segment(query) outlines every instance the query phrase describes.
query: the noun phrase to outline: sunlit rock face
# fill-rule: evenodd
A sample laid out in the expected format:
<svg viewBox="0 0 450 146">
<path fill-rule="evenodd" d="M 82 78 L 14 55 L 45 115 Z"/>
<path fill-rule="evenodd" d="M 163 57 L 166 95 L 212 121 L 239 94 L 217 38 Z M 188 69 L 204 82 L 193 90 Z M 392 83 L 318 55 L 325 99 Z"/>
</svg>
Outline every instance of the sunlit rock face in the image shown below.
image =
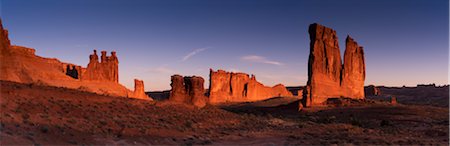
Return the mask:
<svg viewBox="0 0 450 146">
<path fill-rule="evenodd" d="M 134 91 L 131 96 L 132 97 L 142 99 L 148 100 L 152 100 L 153 99 L 149 97 L 149 96 L 145 94 L 145 90 L 144 83 L 142 80 L 135 79 L 134 81 L 135 83 L 134 87 Z"/>
<path fill-rule="evenodd" d="M 107 52 L 102 50 L 101 55 L 100 62 L 99 62 L 96 49 L 89 57 L 90 60 L 88 65 L 83 74 L 81 79 L 84 80 L 99 81 L 103 81 L 118 82 L 118 59 L 116 55 L 116 52 L 111 52 L 111 56 L 107 56 Z"/>
<path fill-rule="evenodd" d="M 90 61 L 86 69 L 85 68 L 75 64 L 62 62 L 55 58 L 46 58 L 35 55 L 35 49 L 19 46 L 11 45 L 10 41 L 8 38 L 8 32 L 2 27 L 0 19 L 0 80 L 13 81 L 13 82 L 39 84 L 41 85 L 62 87 L 80 90 L 99 94 L 135 98 L 139 98 L 143 97 L 139 92 L 139 97 L 135 97 L 135 92 L 128 89 L 119 83 L 118 82 L 118 59 L 115 52 L 111 52 L 111 56 L 107 56 L 105 51 L 102 52 L 101 61 L 99 62 L 96 52 L 90 56 Z M 144 89 L 139 87 L 140 92 Z M 136 86 L 140 86 L 139 82 Z"/>
<path fill-rule="evenodd" d="M 344 55 L 344 62 L 342 70 L 342 81 L 341 85 L 343 89 L 343 96 L 348 97 L 356 98 L 358 99 L 362 99 L 365 97 L 364 92 L 365 71 L 364 52 L 362 47 L 357 44 L 350 36 L 347 36 L 346 41 L 346 49 Z"/>
<path fill-rule="evenodd" d="M 316 23 L 309 26 L 310 44 L 310 52 L 308 64 L 308 80 L 307 85 L 309 88 L 303 99 L 305 104 L 309 103 L 305 106 L 312 105 L 319 105 L 324 103 L 328 98 L 337 97 L 346 97 L 360 99 L 364 98 L 364 89 L 365 71 L 364 54 L 363 50 L 353 39 L 348 36 L 346 40 L 346 50 L 344 56 L 344 64 L 342 64 L 338 40 L 336 33 L 334 30 Z"/>
<path fill-rule="evenodd" d="M 0 19 L 0 38 L 1 36 L 0 41 L 0 51 L 6 51 L 6 49 L 10 47 L 10 41 L 8 37 L 8 32 L 7 30 L 3 28 L 2 22 Z"/>
<path fill-rule="evenodd" d="M 207 102 L 207 97 L 203 94 L 205 94 L 204 85 L 204 80 L 202 77 L 194 76 L 190 76 L 184 77 L 180 75 L 173 75 L 171 78 L 171 86 L 172 88 L 170 94 L 169 100 L 173 102 L 177 102 L 182 103 L 191 104 L 197 107 L 202 107 L 206 106 Z"/>
<path fill-rule="evenodd" d="M 268 99 L 273 97 L 284 96 L 293 96 L 291 92 L 288 91 L 284 85 L 280 84 L 273 87 L 269 87 L 265 86 L 257 81 L 255 76 L 253 74 L 251 77 L 247 74 L 243 73 L 239 73 L 227 72 L 223 70 L 213 71 L 211 68 L 210 73 L 210 83 L 209 102 L 212 104 L 216 104 L 228 102 L 243 102 L 263 100 Z"/>
</svg>

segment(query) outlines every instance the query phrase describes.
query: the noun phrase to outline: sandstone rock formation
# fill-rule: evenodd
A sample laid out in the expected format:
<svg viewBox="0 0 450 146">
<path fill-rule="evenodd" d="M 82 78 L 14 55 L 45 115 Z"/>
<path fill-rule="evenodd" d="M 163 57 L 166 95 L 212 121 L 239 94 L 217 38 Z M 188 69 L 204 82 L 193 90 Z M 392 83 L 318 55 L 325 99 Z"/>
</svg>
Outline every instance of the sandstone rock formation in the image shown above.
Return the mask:
<svg viewBox="0 0 450 146">
<path fill-rule="evenodd" d="M 172 89 L 171 90 L 169 100 L 175 102 L 179 102 L 189 104 L 193 104 L 193 105 L 201 108 L 202 107 L 206 106 L 207 102 L 207 97 L 203 94 L 205 94 L 204 85 L 204 79 L 201 77 L 196 76 L 188 77 L 184 77 L 180 75 L 173 75 L 171 78 L 171 85 Z"/>
<path fill-rule="evenodd" d="M 185 102 L 189 101 L 187 98 L 186 90 L 184 82 L 184 80 L 183 76 L 178 75 L 175 75 L 171 76 L 171 88 L 169 100 L 171 101 L 178 102 Z"/>
<path fill-rule="evenodd" d="M 223 70 L 214 71 L 210 68 L 210 82 L 209 101 L 211 104 L 215 104 L 227 102 L 243 102 L 263 100 L 274 97 L 281 96 L 292 96 L 292 93 L 287 90 L 286 87 L 281 84 L 279 84 L 273 87 L 267 87 L 257 81 L 255 76 L 253 74 L 250 78 L 248 74 L 242 73 L 237 73 L 227 72 Z"/>
<path fill-rule="evenodd" d="M 2 22 L 0 19 L 0 38 L 1 36 L 0 41 L 0 51 L 2 51 L 2 52 L 7 50 L 7 48 L 10 48 L 10 41 L 8 37 L 8 32 L 7 30 L 3 28 Z"/>
<path fill-rule="evenodd" d="M 347 36 L 346 43 L 346 50 L 344 56 L 344 63 L 342 64 L 336 31 L 315 23 L 309 26 L 310 41 L 310 52 L 308 64 L 308 80 L 307 85 L 310 89 L 305 97 L 309 98 L 303 98 L 305 105 L 309 99 L 311 105 L 319 105 L 324 103 L 328 98 L 339 97 L 346 97 L 358 99 L 364 99 L 364 93 L 365 67 L 364 58 L 364 54 L 363 50 L 351 37 Z"/>
<path fill-rule="evenodd" d="M 88 65 L 83 74 L 81 79 L 83 80 L 100 81 L 105 81 L 118 82 L 118 59 L 116 55 L 116 52 L 111 52 L 111 56 L 107 56 L 107 52 L 102 50 L 101 54 L 101 58 L 100 62 L 99 62 L 96 49 L 95 51 L 94 49 L 94 53 L 89 56 L 90 60 Z"/>
<path fill-rule="evenodd" d="M 129 97 L 140 98 L 138 99 L 152 100 L 152 98 L 151 98 L 145 94 L 144 87 L 144 82 L 141 80 L 136 79 L 134 80 L 135 84 L 134 87 L 134 91 L 131 96 L 130 94 Z"/>
<path fill-rule="evenodd" d="M 393 96 L 391 96 L 390 101 L 391 105 L 397 105 L 397 98 Z"/>
<path fill-rule="evenodd" d="M 344 55 L 344 62 L 343 66 L 342 71 L 341 87 L 343 88 L 343 96 L 355 98 L 359 99 L 363 99 L 365 97 L 364 92 L 365 69 L 365 65 L 364 54 L 363 48 L 358 45 L 350 36 L 347 36 L 346 41 L 346 49 Z"/>
<path fill-rule="evenodd" d="M 84 68 L 78 65 L 62 62 L 54 58 L 46 58 L 35 55 L 35 50 L 33 49 L 19 46 L 12 46 L 8 38 L 8 32 L 3 27 L 0 19 L 0 80 L 12 81 L 22 83 L 37 83 L 50 86 L 64 87 L 102 94 L 126 97 L 134 97 L 134 92 L 130 90 L 118 83 L 118 60 L 116 54 L 112 52 L 111 56 L 102 55 L 102 61 L 97 64 L 95 62 L 96 55 L 91 55 L 91 61 L 87 68 Z"/>
<path fill-rule="evenodd" d="M 376 96 L 381 95 L 381 92 L 379 88 L 373 85 L 370 85 L 364 88 L 365 96 Z"/>
</svg>

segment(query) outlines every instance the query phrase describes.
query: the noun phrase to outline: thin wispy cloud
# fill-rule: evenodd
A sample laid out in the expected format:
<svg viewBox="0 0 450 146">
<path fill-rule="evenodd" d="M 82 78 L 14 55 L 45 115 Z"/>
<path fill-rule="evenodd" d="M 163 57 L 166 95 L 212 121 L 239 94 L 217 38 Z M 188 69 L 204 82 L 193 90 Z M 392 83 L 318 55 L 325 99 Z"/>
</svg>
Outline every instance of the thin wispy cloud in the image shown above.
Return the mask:
<svg viewBox="0 0 450 146">
<path fill-rule="evenodd" d="M 151 69 L 151 73 L 152 72 L 163 74 L 174 74 L 175 72 L 175 71 L 169 68 L 164 66 L 161 66 L 153 69 Z"/>
<path fill-rule="evenodd" d="M 196 49 L 184 56 L 181 61 L 183 62 L 189 59 L 193 56 L 199 53 L 208 49 L 209 48 L 200 48 Z"/>
<path fill-rule="evenodd" d="M 283 63 L 276 61 L 270 60 L 262 56 L 254 55 L 247 55 L 249 56 L 245 56 L 241 57 L 241 60 L 252 62 L 261 63 L 267 64 L 280 66 L 284 65 Z"/>
</svg>

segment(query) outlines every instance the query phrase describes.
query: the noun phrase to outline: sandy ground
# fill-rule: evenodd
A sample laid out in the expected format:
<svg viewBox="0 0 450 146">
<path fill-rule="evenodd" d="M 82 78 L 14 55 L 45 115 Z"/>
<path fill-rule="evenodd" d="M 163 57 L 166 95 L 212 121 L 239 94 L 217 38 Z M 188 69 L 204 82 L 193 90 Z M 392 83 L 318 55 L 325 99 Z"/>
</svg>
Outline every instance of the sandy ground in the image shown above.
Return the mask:
<svg viewBox="0 0 450 146">
<path fill-rule="evenodd" d="M 400 104 L 395 106 L 391 105 L 382 98 L 373 97 L 363 102 L 348 106 L 309 108 L 299 112 L 294 108 L 295 98 L 283 97 L 252 103 L 230 104 L 218 106 L 208 106 L 202 109 L 198 109 L 192 106 L 165 102 L 158 102 L 107 96 L 78 91 L 70 89 L 0 81 L 1 128 L 0 145 L 23 144 L 38 144 L 42 145 L 51 144 L 109 144 L 114 145 L 145 144 L 174 145 L 172 144 L 191 145 L 296 145 L 302 144 L 311 145 L 354 144 L 358 145 L 367 144 L 383 145 L 394 144 L 404 145 L 419 144 L 430 144 L 449 145 L 449 111 L 448 106 L 436 106 L 432 104 Z"/>
</svg>

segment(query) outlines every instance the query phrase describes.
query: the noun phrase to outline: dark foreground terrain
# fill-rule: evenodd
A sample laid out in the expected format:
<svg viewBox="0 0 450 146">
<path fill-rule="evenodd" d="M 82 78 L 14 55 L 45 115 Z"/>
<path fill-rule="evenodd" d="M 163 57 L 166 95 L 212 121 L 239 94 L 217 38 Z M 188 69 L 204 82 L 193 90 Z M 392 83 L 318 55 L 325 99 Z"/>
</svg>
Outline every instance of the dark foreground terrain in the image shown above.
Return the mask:
<svg viewBox="0 0 450 146">
<path fill-rule="evenodd" d="M 291 98 L 276 98 L 260 102 L 215 106 L 209 106 L 199 109 L 186 105 L 105 96 L 63 88 L 51 87 L 0 81 L 1 122 L 0 145 L 23 144 L 110 144 L 118 145 L 129 144 L 215 144 L 219 145 L 230 144 L 252 144 L 257 145 L 264 144 L 287 145 L 310 144 L 322 145 L 337 144 L 375 144 L 379 145 L 394 144 L 406 145 L 415 144 L 430 144 L 449 145 L 449 107 L 422 105 L 413 105 L 401 104 L 393 106 L 378 99 L 367 100 L 350 106 L 311 108 L 298 112 L 293 107 L 295 99 Z"/>
</svg>

